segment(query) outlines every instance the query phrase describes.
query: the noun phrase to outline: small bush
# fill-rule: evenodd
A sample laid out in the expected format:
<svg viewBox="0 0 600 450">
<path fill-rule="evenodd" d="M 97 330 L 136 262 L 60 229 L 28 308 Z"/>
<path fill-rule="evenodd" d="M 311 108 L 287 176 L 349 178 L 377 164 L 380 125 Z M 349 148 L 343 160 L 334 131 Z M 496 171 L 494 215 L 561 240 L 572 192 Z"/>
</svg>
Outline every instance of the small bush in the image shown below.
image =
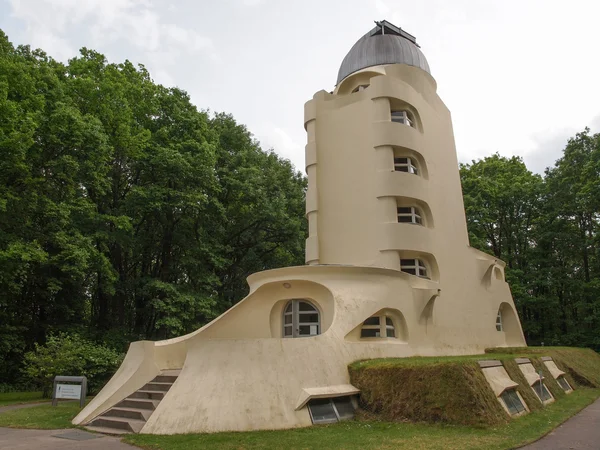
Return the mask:
<svg viewBox="0 0 600 450">
<path fill-rule="evenodd" d="M 42 390 L 45 397 L 50 395 L 55 376 L 87 376 L 89 393 L 96 393 L 108 380 L 116 370 L 123 359 L 123 355 L 103 345 L 92 342 L 81 337 L 77 334 L 66 334 L 62 333 L 57 335 L 50 335 L 45 345 L 36 344 L 35 350 L 25 354 L 23 370 L 28 379 Z"/>
</svg>

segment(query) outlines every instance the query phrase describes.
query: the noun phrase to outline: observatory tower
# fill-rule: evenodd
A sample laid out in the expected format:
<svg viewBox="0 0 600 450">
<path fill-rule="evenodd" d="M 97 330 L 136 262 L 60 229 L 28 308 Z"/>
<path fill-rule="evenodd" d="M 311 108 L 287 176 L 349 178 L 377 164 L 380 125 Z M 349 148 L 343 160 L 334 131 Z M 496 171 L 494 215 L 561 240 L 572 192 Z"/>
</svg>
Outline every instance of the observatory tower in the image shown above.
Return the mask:
<svg viewBox="0 0 600 450">
<path fill-rule="evenodd" d="M 72 422 L 102 429 L 113 429 L 154 434 L 281 429 L 335 421 L 351 416 L 358 390 L 349 383 L 348 364 L 361 359 L 392 357 L 477 354 L 489 347 L 526 345 L 504 271 L 504 262 L 469 246 L 450 112 L 436 93 L 436 83 L 414 36 L 383 20 L 356 42 L 342 62 L 334 92 L 318 91 L 305 107 L 307 191 L 306 206 L 309 234 L 306 244 L 306 265 L 265 271 L 248 276 L 249 295 L 213 321 L 188 335 L 159 342 L 133 342 L 118 372 Z"/>
</svg>

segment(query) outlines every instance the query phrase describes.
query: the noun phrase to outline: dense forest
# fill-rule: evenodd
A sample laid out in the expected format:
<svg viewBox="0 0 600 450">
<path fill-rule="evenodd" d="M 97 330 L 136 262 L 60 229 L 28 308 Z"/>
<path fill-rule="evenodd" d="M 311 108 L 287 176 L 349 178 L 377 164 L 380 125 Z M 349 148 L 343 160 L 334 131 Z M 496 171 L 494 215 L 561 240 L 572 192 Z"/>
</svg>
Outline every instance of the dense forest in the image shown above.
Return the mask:
<svg viewBox="0 0 600 450">
<path fill-rule="evenodd" d="M 47 342 L 53 347 L 94 353 L 93 342 L 122 353 L 131 340 L 167 338 L 194 330 L 242 299 L 248 290 L 244 279 L 251 273 L 270 268 L 302 264 L 306 225 L 304 218 L 305 177 L 286 160 L 269 151 L 263 151 L 246 128 L 229 115 L 197 110 L 184 91 L 155 84 L 144 67 L 130 63 L 110 64 L 102 54 L 86 49 L 65 65 L 27 46 L 14 47 L 0 30 L 0 322 L 0 385 L 15 383 L 21 376 L 25 353 Z M 529 344 L 590 346 L 600 350 L 600 243 L 598 238 L 600 203 L 600 136 L 585 131 L 570 140 L 561 159 L 542 177 L 529 172 L 521 159 L 495 156 L 460 167 L 471 244 L 508 262 L 507 274 Z M 48 353 L 43 357 L 50 361 L 57 356 Z"/>
</svg>

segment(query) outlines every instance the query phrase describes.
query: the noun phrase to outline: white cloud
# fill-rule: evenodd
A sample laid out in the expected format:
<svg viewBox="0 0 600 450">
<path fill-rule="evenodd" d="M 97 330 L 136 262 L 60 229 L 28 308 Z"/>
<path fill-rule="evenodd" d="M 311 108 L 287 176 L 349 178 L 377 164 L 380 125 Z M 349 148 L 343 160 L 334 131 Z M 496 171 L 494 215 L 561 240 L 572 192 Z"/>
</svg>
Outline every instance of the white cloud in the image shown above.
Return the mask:
<svg viewBox="0 0 600 450">
<path fill-rule="evenodd" d="M 375 0 L 374 4 L 377 12 L 382 15 L 387 15 L 390 11 L 390 9 L 388 5 L 382 0 Z"/>
<path fill-rule="evenodd" d="M 242 4 L 249 7 L 258 6 L 264 4 L 266 0 L 242 0 Z"/>
<path fill-rule="evenodd" d="M 276 153 L 284 158 L 288 159 L 293 163 L 297 170 L 304 172 L 305 168 L 304 145 L 296 141 L 283 129 L 269 122 L 265 122 L 260 126 L 253 129 L 258 131 L 254 133 L 256 138 L 260 141 L 263 150 L 273 149 Z"/>
</svg>

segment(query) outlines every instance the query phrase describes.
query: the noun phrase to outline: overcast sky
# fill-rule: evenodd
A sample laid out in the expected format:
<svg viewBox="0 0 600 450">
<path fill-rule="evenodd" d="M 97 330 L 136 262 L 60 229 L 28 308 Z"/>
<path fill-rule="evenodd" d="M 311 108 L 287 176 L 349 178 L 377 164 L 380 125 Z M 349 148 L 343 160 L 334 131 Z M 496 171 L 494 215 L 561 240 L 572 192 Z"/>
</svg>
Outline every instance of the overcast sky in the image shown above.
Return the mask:
<svg viewBox="0 0 600 450">
<path fill-rule="evenodd" d="M 238 122 L 245 123 L 264 148 L 273 148 L 304 171 L 303 105 L 316 91 L 333 89 L 341 60 L 357 40 L 374 26 L 373 20 L 386 19 L 415 36 L 427 58 L 441 97 L 452 112 L 459 161 L 466 162 L 495 153 L 523 156 L 529 168 L 540 173 L 558 158 L 568 138 L 587 126 L 600 132 L 600 70 L 598 22 L 600 15 L 600 0 L 585 0 L 217 0 L 0 0 L 0 25 L 13 43 L 42 48 L 56 59 L 67 62 L 83 46 L 103 52 L 112 63 L 128 60 L 146 65 L 156 82 L 185 89 L 199 108 L 232 113 Z"/>
</svg>

